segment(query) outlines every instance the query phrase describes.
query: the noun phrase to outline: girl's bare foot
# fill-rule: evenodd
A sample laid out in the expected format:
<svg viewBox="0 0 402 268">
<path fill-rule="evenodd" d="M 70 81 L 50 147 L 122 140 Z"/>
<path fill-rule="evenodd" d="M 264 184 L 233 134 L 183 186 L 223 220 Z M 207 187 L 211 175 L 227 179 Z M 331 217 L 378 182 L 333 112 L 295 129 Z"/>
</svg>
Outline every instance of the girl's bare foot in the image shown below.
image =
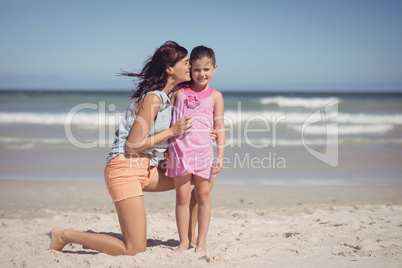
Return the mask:
<svg viewBox="0 0 402 268">
<path fill-rule="evenodd" d="M 67 243 L 64 243 L 63 237 L 64 229 L 57 227 L 56 227 L 52 229 L 51 234 L 51 242 L 49 248 L 50 249 L 60 251 L 63 249 L 66 244 Z"/>
<path fill-rule="evenodd" d="M 201 252 L 205 252 L 206 250 L 206 248 L 205 244 L 201 245 L 202 244 L 198 244 L 196 247 L 195 251 L 196 253 Z"/>
<path fill-rule="evenodd" d="M 197 239 L 196 237 L 194 241 L 190 240 L 191 242 L 190 243 L 190 247 L 191 247 L 195 248 L 197 245 Z"/>
<path fill-rule="evenodd" d="M 196 244 L 197 238 L 195 234 L 195 233 L 189 236 L 190 243 L 190 247 L 196 247 Z"/>
<path fill-rule="evenodd" d="M 190 243 L 190 247 L 196 247 L 196 242 L 192 241 Z"/>
</svg>

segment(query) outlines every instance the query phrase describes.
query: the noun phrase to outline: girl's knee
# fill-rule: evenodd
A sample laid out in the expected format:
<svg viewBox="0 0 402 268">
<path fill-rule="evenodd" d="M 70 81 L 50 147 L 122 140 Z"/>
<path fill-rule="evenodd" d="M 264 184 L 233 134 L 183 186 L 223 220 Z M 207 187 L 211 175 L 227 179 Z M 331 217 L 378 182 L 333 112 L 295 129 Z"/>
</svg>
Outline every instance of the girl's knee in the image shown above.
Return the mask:
<svg viewBox="0 0 402 268">
<path fill-rule="evenodd" d="M 176 197 L 176 204 L 179 205 L 189 205 L 191 199 L 191 195 L 189 194 L 178 194 Z"/>
<path fill-rule="evenodd" d="M 198 204 L 210 203 L 210 191 L 199 191 L 201 192 L 196 192 L 196 196 Z"/>
</svg>

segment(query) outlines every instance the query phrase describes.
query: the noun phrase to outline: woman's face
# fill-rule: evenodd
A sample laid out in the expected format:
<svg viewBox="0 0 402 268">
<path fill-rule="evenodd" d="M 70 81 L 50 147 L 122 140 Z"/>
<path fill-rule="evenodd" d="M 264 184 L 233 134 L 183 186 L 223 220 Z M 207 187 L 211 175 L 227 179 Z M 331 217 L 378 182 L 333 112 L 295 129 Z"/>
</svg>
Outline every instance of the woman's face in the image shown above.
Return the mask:
<svg viewBox="0 0 402 268">
<path fill-rule="evenodd" d="M 190 68 L 189 59 L 187 55 L 186 57 L 185 57 L 177 62 L 174 67 L 170 67 L 172 77 L 179 83 L 180 83 L 192 80 L 191 79 L 190 74 Z"/>
</svg>

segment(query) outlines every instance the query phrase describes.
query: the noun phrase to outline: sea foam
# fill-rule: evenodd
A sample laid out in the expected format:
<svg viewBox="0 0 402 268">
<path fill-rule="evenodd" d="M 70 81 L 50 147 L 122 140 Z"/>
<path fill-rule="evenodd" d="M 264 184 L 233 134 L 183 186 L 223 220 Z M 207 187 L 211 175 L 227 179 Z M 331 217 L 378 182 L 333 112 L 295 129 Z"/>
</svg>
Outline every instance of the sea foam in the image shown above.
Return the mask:
<svg viewBox="0 0 402 268">
<path fill-rule="evenodd" d="M 313 109 L 325 106 L 335 102 L 339 102 L 339 99 L 335 97 L 323 98 L 294 98 L 279 96 L 275 97 L 266 97 L 261 99 L 260 102 L 262 104 L 275 104 L 280 107 L 301 107 L 306 108 Z"/>
</svg>

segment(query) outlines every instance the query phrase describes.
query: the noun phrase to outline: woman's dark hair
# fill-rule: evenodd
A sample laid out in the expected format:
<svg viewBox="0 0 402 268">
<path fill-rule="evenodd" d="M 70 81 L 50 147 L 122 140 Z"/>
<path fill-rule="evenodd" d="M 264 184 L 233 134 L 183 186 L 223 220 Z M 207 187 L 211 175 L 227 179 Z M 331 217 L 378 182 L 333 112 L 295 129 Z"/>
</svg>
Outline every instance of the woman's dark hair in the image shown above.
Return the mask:
<svg viewBox="0 0 402 268">
<path fill-rule="evenodd" d="M 131 98 L 136 98 L 138 103 L 148 92 L 155 90 L 162 90 L 166 85 L 168 76 L 165 70 L 169 67 L 174 67 L 178 61 L 182 59 L 187 56 L 188 52 L 185 48 L 173 41 L 167 41 L 155 51 L 153 55 L 149 59 L 145 61 L 143 69 L 140 73 L 123 72 L 119 74 L 121 75 L 135 77 L 141 80 L 137 83 L 136 89 L 133 94 Z"/>
<path fill-rule="evenodd" d="M 216 60 L 214 51 L 212 49 L 201 45 L 202 46 L 198 46 L 193 49 L 190 55 L 190 64 L 195 60 L 204 58 L 205 57 L 211 59 L 213 67 L 214 66 L 216 65 Z"/>
</svg>

